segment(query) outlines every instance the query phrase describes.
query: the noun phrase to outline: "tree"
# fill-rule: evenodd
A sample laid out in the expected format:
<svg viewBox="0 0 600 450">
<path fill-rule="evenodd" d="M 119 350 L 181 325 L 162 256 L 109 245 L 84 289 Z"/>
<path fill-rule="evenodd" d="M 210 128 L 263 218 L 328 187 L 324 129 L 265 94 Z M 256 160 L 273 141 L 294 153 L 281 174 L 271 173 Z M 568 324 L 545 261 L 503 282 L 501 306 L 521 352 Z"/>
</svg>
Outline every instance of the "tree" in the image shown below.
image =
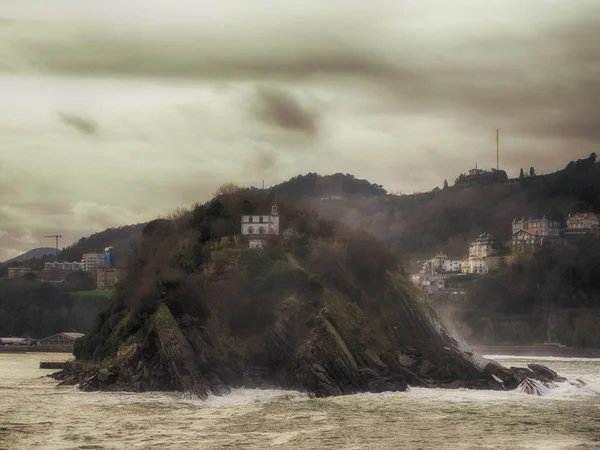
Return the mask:
<svg viewBox="0 0 600 450">
<path fill-rule="evenodd" d="M 230 196 L 237 194 L 241 189 L 240 186 L 234 183 L 230 182 L 221 185 L 216 191 L 213 195 L 213 197 Z"/>
<path fill-rule="evenodd" d="M 443 189 L 448 189 L 449 185 L 448 187 L 448 183 L 447 179 L 445 179 L 443 185 Z"/>
<path fill-rule="evenodd" d="M 532 177 L 536 175 L 535 170 L 536 169 L 532 166 L 531 168 L 530 166 L 529 175 Z"/>
<path fill-rule="evenodd" d="M 525 178 L 523 177 L 525 177 L 523 168 L 520 169 L 519 179 L 521 179 L 521 180 Z"/>
</svg>

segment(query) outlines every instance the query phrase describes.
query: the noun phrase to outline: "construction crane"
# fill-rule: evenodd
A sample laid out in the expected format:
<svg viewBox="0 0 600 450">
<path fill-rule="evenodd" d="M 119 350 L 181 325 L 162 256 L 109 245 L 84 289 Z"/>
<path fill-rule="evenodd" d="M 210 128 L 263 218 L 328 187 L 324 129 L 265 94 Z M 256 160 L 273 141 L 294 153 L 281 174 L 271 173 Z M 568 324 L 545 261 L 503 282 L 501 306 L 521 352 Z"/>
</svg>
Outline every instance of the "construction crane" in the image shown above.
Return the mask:
<svg viewBox="0 0 600 450">
<path fill-rule="evenodd" d="M 59 240 L 64 236 L 57 234 L 55 235 L 47 235 L 43 237 L 46 238 L 54 238 L 56 241 L 56 252 L 55 261 L 58 262 L 59 258 L 59 246 L 58 248 Z"/>
</svg>

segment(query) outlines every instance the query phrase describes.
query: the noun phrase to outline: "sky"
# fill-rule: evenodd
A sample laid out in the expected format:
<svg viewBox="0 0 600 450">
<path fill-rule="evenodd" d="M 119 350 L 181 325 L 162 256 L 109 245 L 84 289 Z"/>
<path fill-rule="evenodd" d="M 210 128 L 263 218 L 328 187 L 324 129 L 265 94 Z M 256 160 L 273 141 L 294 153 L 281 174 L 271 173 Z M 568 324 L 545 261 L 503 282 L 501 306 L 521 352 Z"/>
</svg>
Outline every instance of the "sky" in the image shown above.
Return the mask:
<svg viewBox="0 0 600 450">
<path fill-rule="evenodd" d="M 54 244 L 43 235 L 63 233 L 62 246 L 107 227 L 146 221 L 178 208 L 208 200 L 222 182 L 270 186 L 302 173 L 350 173 L 384 186 L 389 192 L 408 193 L 428 190 L 476 166 L 490 168 L 496 165 L 496 129 L 500 129 L 500 167 L 516 177 L 521 167 L 535 166 L 538 173 L 554 171 L 597 150 L 600 137 L 600 31 L 596 25 L 600 4 L 598 0 L 459 0 L 363 1 L 343 0 L 288 2 L 266 0 L 213 2 L 196 0 L 104 0 L 98 3 L 75 0 L 0 0 L 0 261 L 32 248 Z"/>
</svg>

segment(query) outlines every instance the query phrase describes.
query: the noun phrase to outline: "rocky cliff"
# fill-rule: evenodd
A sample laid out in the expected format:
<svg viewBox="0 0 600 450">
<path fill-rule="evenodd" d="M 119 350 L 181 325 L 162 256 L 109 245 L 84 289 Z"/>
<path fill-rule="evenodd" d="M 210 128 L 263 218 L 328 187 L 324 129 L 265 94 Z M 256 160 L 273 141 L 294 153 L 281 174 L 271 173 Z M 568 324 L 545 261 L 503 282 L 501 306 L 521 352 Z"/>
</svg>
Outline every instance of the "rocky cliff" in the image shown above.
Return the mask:
<svg viewBox="0 0 600 450">
<path fill-rule="evenodd" d="M 519 373 L 478 357 L 440 320 L 427 298 L 413 287 L 398 266 L 398 261 L 370 236 L 315 220 L 311 230 L 287 242 L 271 239 L 263 250 L 249 250 L 232 235 L 218 240 L 202 238 L 211 211 L 225 218 L 234 216 L 213 203 L 174 220 L 150 222 L 139 245 L 133 249 L 127 277 L 121 285 L 110 310 L 101 315 L 94 330 L 75 346 L 77 361 L 96 361 L 98 365 L 73 365 L 54 376 L 68 384 L 79 383 L 83 390 L 119 390 L 136 391 L 165 390 L 182 391 L 199 398 L 225 393 L 236 387 L 272 387 L 298 390 L 322 397 L 360 392 L 403 391 L 409 386 L 493 389 L 514 389 L 528 377 L 548 383 L 559 378 L 533 370 Z"/>
</svg>

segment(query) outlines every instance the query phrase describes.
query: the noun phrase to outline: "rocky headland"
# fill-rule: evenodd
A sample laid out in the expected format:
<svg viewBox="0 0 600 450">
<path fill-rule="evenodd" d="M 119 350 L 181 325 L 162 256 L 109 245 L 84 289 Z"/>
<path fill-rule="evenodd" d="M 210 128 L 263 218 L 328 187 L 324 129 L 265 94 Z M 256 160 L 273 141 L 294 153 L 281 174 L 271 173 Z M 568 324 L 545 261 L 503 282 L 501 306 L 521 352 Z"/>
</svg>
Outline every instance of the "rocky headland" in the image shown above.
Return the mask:
<svg viewBox="0 0 600 450">
<path fill-rule="evenodd" d="M 531 393 L 540 393 L 540 389 L 562 379 L 550 369 L 532 364 L 528 369 L 507 368 L 478 356 L 440 319 L 424 294 L 413 286 L 403 273 L 401 261 L 371 236 L 318 218 L 314 213 L 281 203 L 280 208 L 282 228 L 294 231 L 268 240 L 263 250 L 250 249 L 237 235 L 240 213 L 265 210 L 270 200 L 237 190 L 175 217 L 150 222 L 132 249 L 128 267 L 111 307 L 99 316 L 93 330 L 75 344 L 76 361 L 52 376 L 64 384 L 78 384 L 83 391 L 180 391 L 198 398 L 228 393 L 233 388 L 278 388 L 302 391 L 320 397 L 366 392 L 403 391 L 410 386 L 485 389 L 521 389 Z"/>
</svg>

